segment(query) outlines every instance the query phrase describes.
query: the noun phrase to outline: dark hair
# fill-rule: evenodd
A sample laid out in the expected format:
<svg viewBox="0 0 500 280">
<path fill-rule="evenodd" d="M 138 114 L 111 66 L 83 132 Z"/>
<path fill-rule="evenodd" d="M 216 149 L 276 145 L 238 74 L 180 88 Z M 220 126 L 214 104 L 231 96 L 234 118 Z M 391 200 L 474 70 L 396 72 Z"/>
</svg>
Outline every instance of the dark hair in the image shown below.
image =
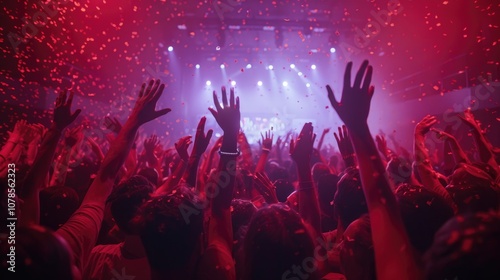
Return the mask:
<svg viewBox="0 0 500 280">
<path fill-rule="evenodd" d="M 247 225 L 250 221 L 253 215 L 257 210 L 257 209 L 251 201 L 247 200 L 237 199 L 233 199 L 231 202 L 231 216 L 233 228 L 233 237 L 236 236 L 236 232 L 238 231 L 241 226 Z"/>
<path fill-rule="evenodd" d="M 319 203 L 322 217 L 321 221 L 322 231 L 325 232 L 333 230 L 337 227 L 337 221 L 334 217 L 334 207 L 333 202 L 337 188 L 337 184 L 339 180 L 338 175 L 328 174 L 324 174 L 318 178 L 317 186 Z"/>
<path fill-rule="evenodd" d="M 259 209 L 254 215 L 248 227 L 244 242 L 244 273 L 246 279 L 270 280 L 279 279 L 295 265 L 301 265 L 306 258 L 314 256 L 314 242 L 306 226 L 303 222 L 299 214 L 284 204 L 275 204 Z"/>
<path fill-rule="evenodd" d="M 344 228 L 347 228 L 351 222 L 357 219 L 368 212 L 366 201 L 364 194 L 358 169 L 352 168 L 346 170 L 344 175 L 342 176 L 337 185 L 337 190 L 334 197 L 334 204 L 335 212 L 342 224 Z"/>
<path fill-rule="evenodd" d="M 343 239 L 339 246 L 340 251 L 339 254 L 341 270 L 347 279 L 368 280 L 372 280 L 376 279 L 375 260 L 371 229 L 370 220 L 368 215 L 364 215 L 353 221 L 345 230 Z"/>
<path fill-rule="evenodd" d="M 436 234 L 433 244 L 424 257 L 426 279 L 434 280 L 449 279 L 500 279 L 500 253 L 500 213 L 496 212 L 490 212 L 488 213 L 472 213 L 456 216 L 449 220 Z"/>
<path fill-rule="evenodd" d="M 406 230 L 408 234 L 410 241 L 414 248 L 423 253 L 431 246 L 434 235 L 440 227 L 454 215 L 453 209 L 446 202 L 443 198 L 421 186 L 417 186 L 408 184 L 401 184 L 396 190 L 395 194 Z"/>
<path fill-rule="evenodd" d="M 143 168 L 136 174 L 144 177 L 156 188 L 158 185 L 159 179 L 159 175 L 156 169 L 155 169 L 151 167 L 146 167 L 144 168 Z"/>
<path fill-rule="evenodd" d="M 149 200 L 154 189 L 150 182 L 145 178 L 139 175 L 136 175 L 115 187 L 108 198 L 107 202 L 110 203 L 110 212 L 118 227 L 124 232 L 130 234 L 134 233 L 133 225 L 131 225 L 131 222 L 136 215 L 139 208 L 148 200 Z"/>
<path fill-rule="evenodd" d="M 72 266 L 71 260 L 72 258 L 69 247 L 63 239 L 51 230 L 37 225 L 32 225 L 28 226 L 16 227 L 15 260 L 15 272 L 13 273 L 7 270 L 9 265 L 4 258 L 11 258 L 6 255 L 10 252 L 10 247 L 14 245 L 8 245 L 7 237 L 0 237 L 0 252 L 2 255 L 1 279 L 17 279 L 73 279 Z"/>
<path fill-rule="evenodd" d="M 67 187 L 49 187 L 41 190 L 39 195 L 40 203 L 40 224 L 54 230 L 56 230 L 62 226 L 78 208 L 80 203 L 78 195 L 74 189 Z"/>
<path fill-rule="evenodd" d="M 193 191 L 188 188 L 183 186 L 179 186 L 171 193 L 158 196 L 145 203 L 141 209 L 138 217 L 138 221 L 141 227 L 140 236 L 147 255 L 148 261 L 152 270 L 161 271 L 166 271 L 185 268 L 197 248 L 198 240 L 203 228 L 203 213 L 200 199 Z"/>
</svg>

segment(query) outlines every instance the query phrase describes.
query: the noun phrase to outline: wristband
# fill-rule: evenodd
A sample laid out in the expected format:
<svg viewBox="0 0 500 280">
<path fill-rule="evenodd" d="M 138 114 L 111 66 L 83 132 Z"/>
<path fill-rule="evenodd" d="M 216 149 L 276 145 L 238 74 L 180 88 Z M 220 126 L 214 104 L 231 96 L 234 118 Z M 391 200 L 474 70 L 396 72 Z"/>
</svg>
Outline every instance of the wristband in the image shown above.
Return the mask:
<svg viewBox="0 0 500 280">
<path fill-rule="evenodd" d="M 239 156 L 241 153 L 239 149 L 236 149 L 236 152 L 225 152 L 221 150 L 218 151 L 219 155 L 234 156 Z"/>
<path fill-rule="evenodd" d="M 263 148 L 262 148 L 263 153 L 264 152 L 268 152 L 269 154 L 270 150 L 271 149 Z"/>
</svg>

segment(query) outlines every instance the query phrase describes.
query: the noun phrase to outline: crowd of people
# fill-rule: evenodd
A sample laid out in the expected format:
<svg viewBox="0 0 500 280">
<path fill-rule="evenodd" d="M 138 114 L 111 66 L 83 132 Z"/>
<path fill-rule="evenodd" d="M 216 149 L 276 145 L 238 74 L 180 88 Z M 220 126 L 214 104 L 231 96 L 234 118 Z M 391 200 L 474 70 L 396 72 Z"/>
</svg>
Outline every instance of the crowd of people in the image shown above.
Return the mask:
<svg viewBox="0 0 500 280">
<path fill-rule="evenodd" d="M 373 67 L 365 60 L 351 81 L 352 63 L 347 63 L 339 102 L 329 85 L 326 92 L 331 105 L 344 124 L 334 134 L 338 149 L 324 149 L 323 142 L 329 130 L 325 129 L 317 141 L 312 123 L 305 123 L 300 133 L 276 136 L 270 131 L 263 131 L 259 145 L 250 145 L 240 127 L 240 101 L 233 89 L 221 88 L 221 94 L 213 92 L 214 106 L 209 110 L 224 134 L 216 140 L 212 130 L 205 130 L 206 117 L 200 119 L 195 135 L 182 137 L 171 147 L 165 147 L 156 135 L 138 136 L 140 126 L 157 118 L 168 118 L 169 108 L 156 109 L 165 87 L 158 79 L 143 84 L 131 113 L 123 124 L 113 117 L 106 117 L 106 137 L 96 138 L 83 133 L 90 124 L 72 106 L 74 92 L 62 91 L 56 99 L 51 127 L 19 120 L 12 129 L 0 151 L 1 216 L 3 221 L 17 220 L 15 229 L 3 227 L 0 242 L 2 279 L 226 279 L 259 280 L 274 279 L 500 279 L 500 165 L 500 152 L 486 138 L 470 109 L 461 115 L 464 124 L 468 126 L 475 141 L 475 154 L 465 153 L 451 131 L 442 131 L 432 127 L 438 122 L 435 116 L 425 116 L 415 127 L 413 152 L 408 151 L 384 135 L 373 136 L 367 123 L 374 88 L 371 84 Z M 444 141 L 444 151 L 437 161 L 428 151 L 425 138 L 432 133 Z M 16 243 L 11 242 L 13 229 Z"/>
</svg>

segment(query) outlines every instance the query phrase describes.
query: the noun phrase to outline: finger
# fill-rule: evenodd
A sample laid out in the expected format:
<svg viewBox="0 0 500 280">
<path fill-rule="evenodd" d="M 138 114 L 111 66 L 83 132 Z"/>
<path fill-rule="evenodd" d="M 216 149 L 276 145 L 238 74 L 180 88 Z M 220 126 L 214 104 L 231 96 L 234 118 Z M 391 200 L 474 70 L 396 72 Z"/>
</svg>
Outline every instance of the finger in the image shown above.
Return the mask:
<svg viewBox="0 0 500 280">
<path fill-rule="evenodd" d="M 375 90 L 374 86 L 370 86 L 368 90 L 368 94 L 370 98 L 370 101 L 373 96 L 374 94 L 374 88 Z"/>
<path fill-rule="evenodd" d="M 314 143 L 317 135 L 314 133 L 312 137 L 312 143 Z"/>
<path fill-rule="evenodd" d="M 74 91 L 70 91 L 70 94 L 68 99 L 66 103 L 66 106 L 72 107 L 71 106 L 74 96 Z"/>
<path fill-rule="evenodd" d="M 334 136 L 336 140 L 337 144 L 341 143 L 340 142 L 340 140 L 337 134 L 338 133 L 334 133 Z"/>
<path fill-rule="evenodd" d="M 232 86 L 230 89 L 230 101 L 229 105 L 232 107 L 236 106 L 235 105 L 235 96 L 234 89 Z"/>
<path fill-rule="evenodd" d="M 372 78 L 373 68 L 372 66 L 368 66 L 367 70 L 363 83 L 362 87 L 363 91 L 365 91 L 369 89 Z"/>
<path fill-rule="evenodd" d="M 66 88 L 63 92 L 62 96 L 61 97 L 61 105 L 64 105 L 66 101 L 67 95 L 68 90 Z"/>
<path fill-rule="evenodd" d="M 343 136 L 342 127 L 338 127 L 338 133 L 339 139 L 343 139 Z"/>
<path fill-rule="evenodd" d="M 365 73 L 366 69 L 368 65 L 368 60 L 364 60 L 357 73 L 355 79 L 353 86 L 353 88 L 360 88 L 361 82 Z"/>
<path fill-rule="evenodd" d="M 235 106 L 238 111 L 240 110 L 240 102 L 239 97 L 236 97 L 236 106 Z"/>
<path fill-rule="evenodd" d="M 338 107 L 338 103 L 334 95 L 333 91 L 329 85 L 328 86 L 327 84 L 326 89 L 327 87 L 328 97 L 332 106 L 336 111 Z"/>
<path fill-rule="evenodd" d="M 155 118 L 157 118 L 167 114 L 167 113 L 171 112 L 171 109 L 170 108 L 166 108 L 155 112 Z"/>
<path fill-rule="evenodd" d="M 351 86 L 351 76 L 352 66 L 352 62 L 348 62 L 347 66 L 346 64 L 346 69 L 344 75 L 344 88 L 350 88 Z"/>
<path fill-rule="evenodd" d="M 292 154 L 294 150 L 294 147 L 295 143 L 293 139 L 290 141 L 289 153 Z"/>
<path fill-rule="evenodd" d="M 143 83 L 140 90 L 139 94 L 139 98 L 142 98 L 144 94 L 146 86 L 146 85 L 147 84 Z"/>
<path fill-rule="evenodd" d="M 348 136 L 348 131 L 346 126 L 344 125 L 342 127 L 344 139 L 345 138 L 349 137 Z"/>
<path fill-rule="evenodd" d="M 152 88 L 155 82 L 154 80 L 150 80 L 150 82 L 149 82 L 147 87 L 144 93 L 143 92 L 143 96 L 146 96 L 147 97 L 151 91 Z"/>
<path fill-rule="evenodd" d="M 207 132 L 205 139 L 207 141 L 207 145 L 210 140 L 213 134 L 213 130 L 211 129 L 210 128 Z"/>
<path fill-rule="evenodd" d="M 263 142 L 264 140 L 265 139 L 263 134 L 261 133 L 260 132 L 261 136 Z"/>
<path fill-rule="evenodd" d="M 73 122 L 78 116 L 81 112 L 81 109 L 79 109 L 75 111 L 71 117 L 71 122 Z"/>
<path fill-rule="evenodd" d="M 153 102 L 157 102 L 162 95 L 163 92 L 165 87 L 165 84 L 160 84 L 156 92 L 155 91 L 153 97 L 152 95 L 152 100 Z"/>
<path fill-rule="evenodd" d="M 217 113 L 218 112 L 222 110 L 222 108 L 220 104 L 217 96 L 216 91 L 213 91 L 213 96 L 215 108 L 217 109 Z"/>
<path fill-rule="evenodd" d="M 197 127 L 197 131 L 201 131 L 202 132 L 204 131 L 204 127 L 206 122 L 206 117 L 202 117 L 199 122 Z"/>
<path fill-rule="evenodd" d="M 215 109 L 209 108 L 208 109 L 211 113 L 215 119 L 216 121 L 218 117 L 218 115 L 217 111 L 213 110 Z"/>
<path fill-rule="evenodd" d="M 227 96 L 226 88 L 224 86 L 221 88 L 222 96 L 222 101 L 224 108 L 227 108 L 229 106 Z"/>
</svg>

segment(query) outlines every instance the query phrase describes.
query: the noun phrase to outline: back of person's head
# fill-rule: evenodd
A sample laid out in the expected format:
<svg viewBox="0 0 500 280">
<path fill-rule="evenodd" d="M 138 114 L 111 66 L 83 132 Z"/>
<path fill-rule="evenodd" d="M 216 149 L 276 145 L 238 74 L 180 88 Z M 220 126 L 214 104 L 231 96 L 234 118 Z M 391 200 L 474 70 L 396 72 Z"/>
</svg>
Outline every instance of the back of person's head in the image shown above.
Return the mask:
<svg viewBox="0 0 500 280">
<path fill-rule="evenodd" d="M 137 213 L 139 208 L 148 200 L 149 200 L 154 189 L 149 180 L 139 175 L 135 175 L 117 186 L 113 190 L 107 201 L 110 205 L 110 212 L 119 229 L 125 233 L 130 234 L 136 233 L 134 227 L 131 222 L 132 222 Z"/>
<path fill-rule="evenodd" d="M 314 182 L 318 182 L 319 178 L 330 173 L 329 167 L 326 164 L 319 162 L 313 165 L 311 170 L 313 179 Z"/>
<path fill-rule="evenodd" d="M 498 209 L 499 205 L 498 191 L 494 187 L 487 185 L 469 185 L 465 184 L 463 185 L 448 185 L 446 188 L 449 193 L 457 206 L 458 209 L 458 213 L 477 212 L 486 212 Z"/>
<path fill-rule="evenodd" d="M 156 188 L 158 185 L 159 179 L 159 175 L 156 169 L 151 167 L 144 167 L 146 168 L 142 168 L 137 174 L 144 177 Z"/>
<path fill-rule="evenodd" d="M 500 279 L 500 213 L 495 212 L 481 213 L 472 213 L 456 216 L 448 221 L 436 234 L 433 244 L 424 257 L 426 279 L 432 280 L 451 279 L 462 279 L 466 280 L 487 279 Z"/>
<path fill-rule="evenodd" d="M 401 184 L 396 190 L 395 196 L 396 196 L 403 221 L 411 243 L 418 252 L 423 253 L 430 247 L 433 241 L 434 235 L 440 227 L 450 219 L 454 215 L 453 210 L 446 202 L 443 198 L 421 186 L 417 186 L 408 184 Z"/>
<path fill-rule="evenodd" d="M 80 201 L 78 195 L 74 189 L 67 187 L 58 186 L 54 187 L 50 187 L 42 189 L 39 194 L 40 204 L 40 224 L 54 230 L 56 230 L 64 224 L 79 207 Z"/>
<path fill-rule="evenodd" d="M 140 227 L 140 235 L 150 266 L 153 271 L 166 272 L 174 270 L 185 269 L 194 255 L 199 244 L 199 238 L 203 228 L 203 219 L 204 215 L 201 209 L 202 203 L 197 195 L 190 189 L 183 186 L 179 186 L 170 193 L 154 197 L 143 205 L 139 213 L 137 221 Z"/>
<path fill-rule="evenodd" d="M 257 210 L 257 209 L 251 201 L 247 200 L 237 199 L 233 199 L 231 202 L 231 215 L 233 230 L 233 237 L 235 237 L 237 232 L 243 226 L 247 226 L 250 221 L 253 215 Z"/>
<path fill-rule="evenodd" d="M 386 169 L 389 176 L 393 181 L 396 186 L 403 183 L 409 183 L 412 173 L 412 168 L 411 164 L 402 158 L 400 157 L 392 157 L 387 164 L 387 165 Z"/>
<path fill-rule="evenodd" d="M 322 213 L 322 231 L 325 232 L 333 230 L 337 227 L 337 221 L 334 217 L 334 207 L 333 202 L 334 198 L 337 188 L 337 184 L 339 180 L 338 176 L 333 174 L 329 173 L 319 177 L 317 184 L 319 205 Z"/>
<path fill-rule="evenodd" d="M 279 179 L 275 181 L 274 180 L 274 185 L 276 188 L 276 195 L 278 199 L 279 202 L 286 202 L 286 201 L 288 197 L 295 189 L 293 185 L 289 180 L 285 179 Z"/>
<path fill-rule="evenodd" d="M 344 237 L 340 245 L 340 251 L 339 255 L 340 259 L 341 270 L 347 279 L 362 280 L 372 280 L 376 279 L 375 260 L 373 244 L 371 233 L 371 228 L 368 214 L 361 217 L 353 221 L 346 229 L 344 233 Z"/>
<path fill-rule="evenodd" d="M 314 243 L 309 231 L 299 215 L 299 214 L 284 204 L 274 204 L 269 206 L 259 209 L 254 215 L 248 227 L 247 233 L 245 237 L 243 250 L 244 260 L 244 271 L 245 279 L 265 280 L 284 279 L 291 279 L 286 274 L 292 275 L 292 267 L 297 266 L 302 267 L 304 260 L 314 256 Z M 307 279 L 314 279 L 314 275 L 311 276 Z"/>
<path fill-rule="evenodd" d="M 15 228 L 15 245 L 8 242 L 7 236 L 0 237 L 0 252 L 2 257 L 0 279 L 75 279 L 78 277 L 72 262 L 72 256 L 68 245 L 65 240 L 49 229 L 38 225 L 29 225 Z M 14 266 L 15 272 L 9 271 L 8 268 Z M 11 250 L 11 246 L 15 247 L 14 251 Z"/>
<path fill-rule="evenodd" d="M 352 222 L 368 212 L 367 206 L 358 169 L 351 168 L 346 170 L 344 174 L 339 181 L 337 185 L 337 190 L 334 197 L 334 203 L 335 213 L 345 229 Z"/>
</svg>

